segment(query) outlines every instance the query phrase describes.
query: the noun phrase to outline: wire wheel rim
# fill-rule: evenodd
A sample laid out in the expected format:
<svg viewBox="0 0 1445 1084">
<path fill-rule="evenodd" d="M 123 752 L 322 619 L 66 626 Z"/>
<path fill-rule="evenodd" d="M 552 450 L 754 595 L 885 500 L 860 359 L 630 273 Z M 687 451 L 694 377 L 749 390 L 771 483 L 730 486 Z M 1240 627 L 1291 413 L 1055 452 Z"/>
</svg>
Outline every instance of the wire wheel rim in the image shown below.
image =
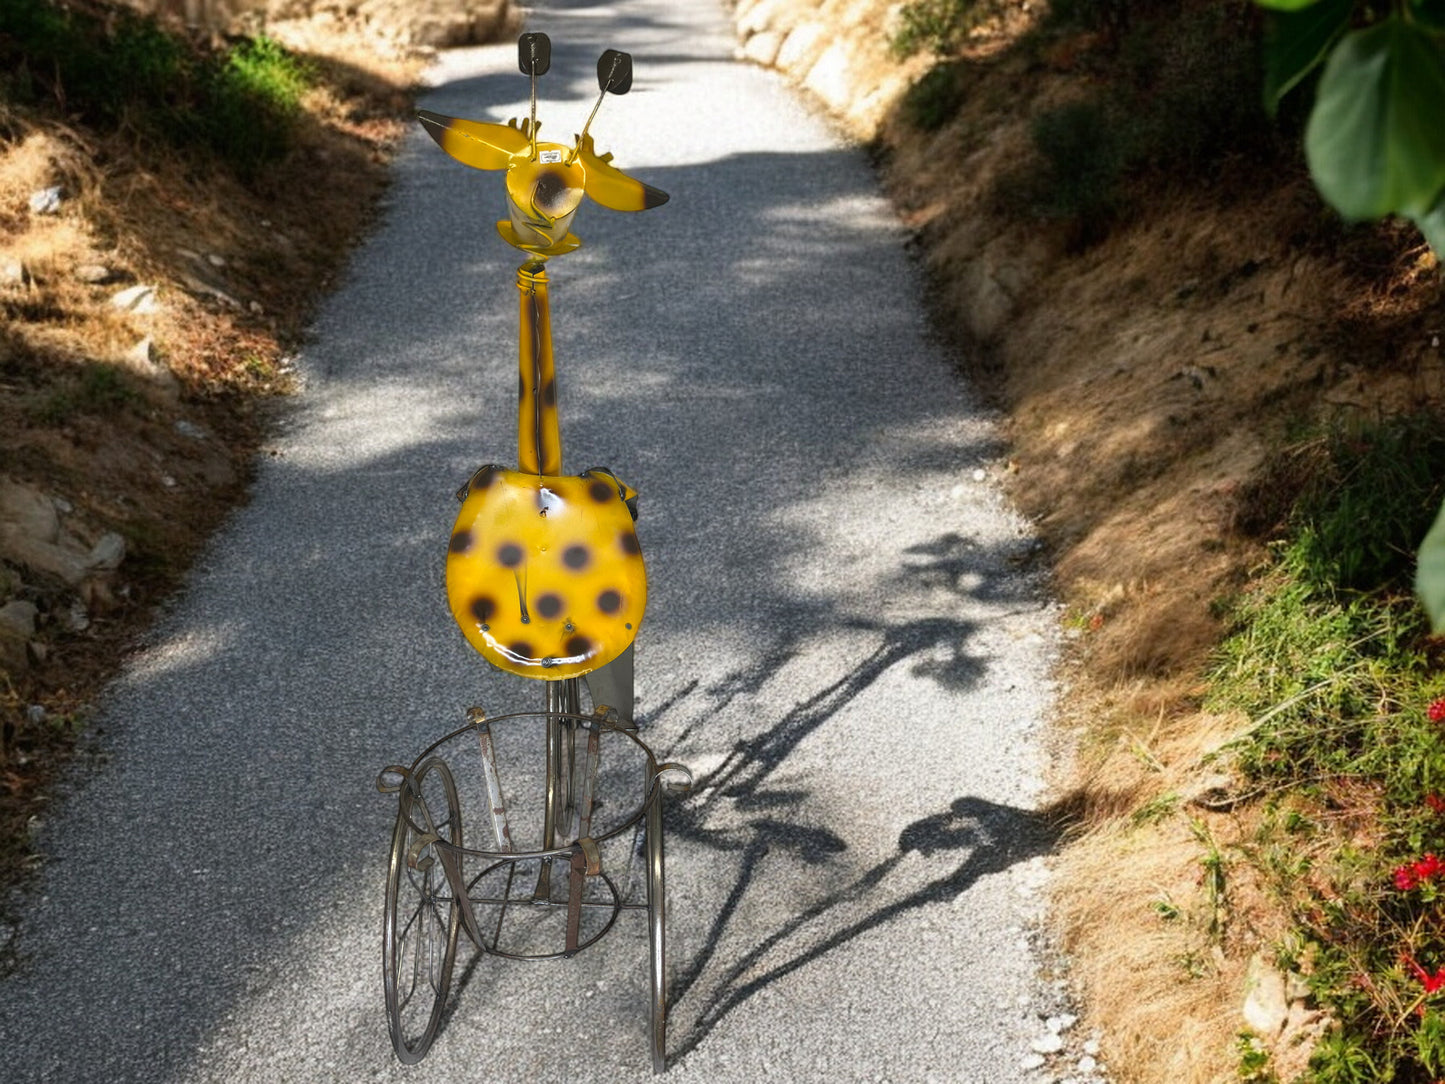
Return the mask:
<svg viewBox="0 0 1445 1084">
<path fill-rule="evenodd" d="M 456 955 L 461 918 L 436 847 L 428 844 L 419 850 L 416 869 L 408 865 L 409 852 L 422 837 L 417 830 L 425 824 L 445 842 L 461 845 L 460 805 L 454 779 L 442 759 L 433 757 L 420 766 L 401 789 L 386 892 L 383 955 L 384 986 L 389 1029 L 397 1057 L 403 1064 L 415 1064 L 425 1056 L 436 1034 L 448 992 Z M 423 791 L 429 775 L 434 774 L 440 785 L 440 793 Z M 432 808 L 444 802 L 447 809 Z"/>
</svg>

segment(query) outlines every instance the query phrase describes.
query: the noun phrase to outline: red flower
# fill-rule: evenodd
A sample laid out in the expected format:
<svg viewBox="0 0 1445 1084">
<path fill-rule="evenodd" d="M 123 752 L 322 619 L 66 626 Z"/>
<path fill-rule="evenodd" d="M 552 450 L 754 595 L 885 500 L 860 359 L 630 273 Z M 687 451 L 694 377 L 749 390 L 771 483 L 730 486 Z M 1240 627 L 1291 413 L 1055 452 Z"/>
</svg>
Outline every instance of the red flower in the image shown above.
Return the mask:
<svg viewBox="0 0 1445 1084">
<path fill-rule="evenodd" d="M 1393 874 L 1393 882 L 1399 891 L 1409 891 L 1428 881 L 1435 879 L 1445 872 L 1445 862 L 1433 853 L 1427 853 L 1419 859 L 1396 868 Z"/>
<path fill-rule="evenodd" d="M 1436 723 L 1445 722 L 1445 697 L 1434 701 L 1430 704 L 1427 710 L 1428 717 L 1431 721 Z"/>
<path fill-rule="evenodd" d="M 1429 973 L 1407 954 L 1402 954 L 1401 961 L 1408 965 L 1424 988 L 1426 996 L 1445 988 L 1445 967 L 1438 968 L 1433 974 Z"/>
<path fill-rule="evenodd" d="M 1445 798 L 1433 793 L 1427 795 L 1424 800 L 1426 805 L 1435 813 L 1445 815 Z"/>
</svg>

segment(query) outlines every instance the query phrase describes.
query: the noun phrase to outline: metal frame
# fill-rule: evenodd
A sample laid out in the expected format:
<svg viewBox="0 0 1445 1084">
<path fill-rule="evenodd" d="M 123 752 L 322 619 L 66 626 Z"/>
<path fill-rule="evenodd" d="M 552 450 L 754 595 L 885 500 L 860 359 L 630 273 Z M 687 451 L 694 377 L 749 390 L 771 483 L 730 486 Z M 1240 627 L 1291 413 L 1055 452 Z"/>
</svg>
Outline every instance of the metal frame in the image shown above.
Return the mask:
<svg viewBox="0 0 1445 1084">
<path fill-rule="evenodd" d="M 386 900 L 384 978 L 389 1027 L 398 1058 L 408 1065 L 422 1060 L 434 1039 L 449 992 L 459 932 L 486 954 L 517 960 L 569 958 L 599 942 L 613 928 L 622 911 L 645 911 L 648 920 L 650 981 L 649 1040 L 654 1072 L 666 1071 L 665 890 L 661 803 L 663 790 L 691 786 L 692 776 L 682 765 L 661 762 L 614 710 L 601 705 L 590 714 L 579 713 L 577 678 L 548 684 L 545 712 L 516 712 L 489 719 L 481 709 L 470 709 L 467 724 L 434 741 L 408 766 L 389 766 L 378 775 L 378 790 L 399 795 Z M 541 848 L 516 850 L 493 742 L 494 729 L 517 721 L 541 719 L 546 730 L 546 762 Z M 597 831 L 593 819 L 601 745 L 605 735 L 621 735 L 644 769 L 641 801 Z M 447 759 L 448 753 L 473 743 L 480 754 L 485 801 L 490 810 L 492 847 L 466 846 L 462 833 L 461 802 Z M 600 863 L 604 844 L 641 832 L 643 840 L 646 900 L 630 903 Z M 510 917 L 522 911 L 532 918 L 547 911 L 565 912 L 558 943 L 549 949 L 524 951 L 510 947 L 503 933 Z M 514 885 L 530 881 L 535 871 L 535 888 L 514 895 Z M 438 777 L 442 794 L 426 793 L 429 778 Z M 504 873 L 506 882 L 499 892 L 489 885 Z M 403 903 L 402 887 L 411 889 Z"/>
</svg>

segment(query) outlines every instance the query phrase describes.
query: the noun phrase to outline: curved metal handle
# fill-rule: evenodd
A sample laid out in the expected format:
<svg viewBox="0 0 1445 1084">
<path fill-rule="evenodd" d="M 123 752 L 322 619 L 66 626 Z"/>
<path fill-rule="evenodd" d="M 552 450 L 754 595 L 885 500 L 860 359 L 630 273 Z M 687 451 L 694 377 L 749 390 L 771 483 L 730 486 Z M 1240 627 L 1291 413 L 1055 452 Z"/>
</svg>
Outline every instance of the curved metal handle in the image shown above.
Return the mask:
<svg viewBox="0 0 1445 1084">
<path fill-rule="evenodd" d="M 673 762 L 668 762 L 658 766 L 655 778 L 663 789 L 672 794 L 687 794 L 695 784 L 695 780 L 691 770 L 679 763 Z M 665 781 L 661 777 L 669 774 L 675 774 L 683 776 L 681 780 Z"/>
<path fill-rule="evenodd" d="M 385 794 L 392 794 L 397 793 L 406 785 L 410 778 L 410 769 L 397 765 L 390 765 L 380 770 L 376 779 L 376 787 L 379 792 Z"/>
</svg>

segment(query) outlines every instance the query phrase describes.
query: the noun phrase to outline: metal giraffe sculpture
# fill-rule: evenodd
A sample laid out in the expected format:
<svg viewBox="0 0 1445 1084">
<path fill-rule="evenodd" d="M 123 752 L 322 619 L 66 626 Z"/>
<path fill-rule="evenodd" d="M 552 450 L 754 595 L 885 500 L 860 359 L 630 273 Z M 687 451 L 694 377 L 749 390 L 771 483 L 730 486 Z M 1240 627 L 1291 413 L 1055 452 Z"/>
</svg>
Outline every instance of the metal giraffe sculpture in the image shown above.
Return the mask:
<svg viewBox="0 0 1445 1084">
<path fill-rule="evenodd" d="M 418 116 L 437 143 L 452 157 L 473 168 L 505 171 L 510 217 L 496 224 L 503 239 L 531 256 L 516 272 L 520 295 L 518 469 L 486 465 L 457 494 L 463 504 L 451 537 L 446 576 L 450 609 L 467 640 L 489 662 L 510 673 L 553 681 L 590 674 L 623 656 L 635 638 L 646 603 L 646 573 L 634 528 L 636 492 L 599 467 L 577 476 L 563 476 L 545 261 L 576 249 L 582 243 L 569 229 L 584 195 L 613 210 L 639 211 L 662 205 L 668 195 L 623 173 L 595 151 L 588 129 L 607 93 L 626 94 L 632 82 L 631 57 L 608 49 L 598 61 L 599 98 L 573 146 L 537 141 L 536 81 L 550 66 L 550 43 L 544 34 L 530 33 L 519 39 L 519 66 L 531 79 L 531 117 L 502 124 L 465 120 L 423 111 Z M 623 698 L 630 704 L 630 666 Z"/>
</svg>

